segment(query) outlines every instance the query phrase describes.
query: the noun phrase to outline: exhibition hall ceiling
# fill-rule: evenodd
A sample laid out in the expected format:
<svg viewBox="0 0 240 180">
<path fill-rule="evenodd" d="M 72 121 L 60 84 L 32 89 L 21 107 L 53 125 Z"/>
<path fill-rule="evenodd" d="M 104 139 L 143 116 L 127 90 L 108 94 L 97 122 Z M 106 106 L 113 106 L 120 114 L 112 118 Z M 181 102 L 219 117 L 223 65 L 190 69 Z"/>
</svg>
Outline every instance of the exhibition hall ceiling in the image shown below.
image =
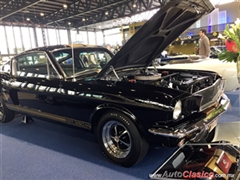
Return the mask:
<svg viewBox="0 0 240 180">
<path fill-rule="evenodd" d="M 125 17 L 129 17 L 139 13 L 159 8 L 160 7 L 165 4 L 167 0 L 53 0 L 2 0 L 0 3 L 0 24 L 5 25 L 35 26 L 52 27 L 77 28 L 99 23 L 111 20 Z"/>
</svg>

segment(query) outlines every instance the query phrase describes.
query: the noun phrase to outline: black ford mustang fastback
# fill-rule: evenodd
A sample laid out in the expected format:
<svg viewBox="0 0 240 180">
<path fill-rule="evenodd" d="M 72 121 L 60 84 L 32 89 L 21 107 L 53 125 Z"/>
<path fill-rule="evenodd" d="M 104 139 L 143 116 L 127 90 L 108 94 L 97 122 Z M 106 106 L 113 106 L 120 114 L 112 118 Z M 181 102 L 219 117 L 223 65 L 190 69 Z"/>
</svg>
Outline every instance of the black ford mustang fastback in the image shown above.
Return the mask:
<svg viewBox="0 0 240 180">
<path fill-rule="evenodd" d="M 12 121 L 16 113 L 29 117 L 35 117 L 41 119 L 50 120 L 84 128 L 96 134 L 102 150 L 108 159 L 113 162 L 126 167 L 132 166 L 141 160 L 147 152 L 149 145 L 160 146 L 177 146 L 187 142 L 212 141 L 218 118 L 227 109 L 229 102 L 228 98 L 223 94 L 224 82 L 219 75 L 213 72 L 184 70 L 157 70 L 148 68 L 154 58 L 158 57 L 165 48 L 190 26 L 204 15 L 215 9 L 208 0 L 171 0 L 154 15 L 122 48 L 114 57 L 106 48 L 95 46 L 80 45 L 76 47 L 61 45 L 31 49 L 12 58 L 10 72 L 1 72 L 1 93 L 0 122 L 4 123 Z"/>
</svg>

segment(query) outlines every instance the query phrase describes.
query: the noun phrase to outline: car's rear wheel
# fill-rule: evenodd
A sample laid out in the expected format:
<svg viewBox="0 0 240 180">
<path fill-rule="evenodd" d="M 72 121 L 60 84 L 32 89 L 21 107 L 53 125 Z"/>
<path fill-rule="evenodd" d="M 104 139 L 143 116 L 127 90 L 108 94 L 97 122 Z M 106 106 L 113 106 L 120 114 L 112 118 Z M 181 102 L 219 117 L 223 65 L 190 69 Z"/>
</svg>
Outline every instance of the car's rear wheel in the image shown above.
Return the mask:
<svg viewBox="0 0 240 180">
<path fill-rule="evenodd" d="M 117 111 L 111 111 L 102 116 L 99 122 L 98 127 L 97 136 L 98 134 L 98 140 L 100 144 L 102 150 L 106 157 L 112 162 L 125 167 L 129 167 L 134 165 L 143 159 L 146 154 L 148 150 L 148 144 L 144 138 L 139 134 L 138 130 L 133 122 L 129 117 L 122 113 Z"/>
<path fill-rule="evenodd" d="M 15 116 L 15 113 L 7 108 L 3 101 L 2 100 L 2 93 L 0 96 L 0 123 L 5 123 L 9 122 L 13 120 Z"/>
</svg>

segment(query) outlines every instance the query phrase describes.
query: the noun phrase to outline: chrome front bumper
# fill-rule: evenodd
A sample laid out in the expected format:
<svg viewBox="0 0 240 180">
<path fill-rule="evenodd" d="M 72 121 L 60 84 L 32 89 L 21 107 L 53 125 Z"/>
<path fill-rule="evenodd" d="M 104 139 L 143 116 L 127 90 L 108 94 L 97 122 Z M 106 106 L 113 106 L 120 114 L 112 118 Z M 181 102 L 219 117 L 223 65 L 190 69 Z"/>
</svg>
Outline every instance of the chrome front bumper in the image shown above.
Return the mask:
<svg viewBox="0 0 240 180">
<path fill-rule="evenodd" d="M 176 129 L 175 131 L 173 130 L 161 128 L 152 128 L 148 129 L 149 132 L 155 135 L 158 135 L 173 138 L 182 139 L 190 136 L 191 141 L 195 141 L 205 134 L 211 132 L 217 125 L 219 116 L 226 111 L 230 103 L 230 101 L 226 95 L 224 94 L 223 94 L 219 104 L 217 107 L 213 107 L 208 110 L 207 116 L 203 119 L 194 124 L 183 129 Z"/>
</svg>

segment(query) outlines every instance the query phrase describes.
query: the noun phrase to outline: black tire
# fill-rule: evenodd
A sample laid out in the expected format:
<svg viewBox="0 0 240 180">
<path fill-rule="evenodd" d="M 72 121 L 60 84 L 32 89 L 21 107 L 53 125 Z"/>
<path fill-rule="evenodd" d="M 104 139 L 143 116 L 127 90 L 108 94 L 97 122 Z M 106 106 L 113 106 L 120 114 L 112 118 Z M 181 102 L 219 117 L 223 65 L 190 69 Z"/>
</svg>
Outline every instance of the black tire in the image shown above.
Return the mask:
<svg viewBox="0 0 240 180">
<path fill-rule="evenodd" d="M 148 150 L 149 145 L 144 138 L 140 135 L 138 130 L 133 122 L 129 117 L 122 113 L 117 111 L 110 111 L 102 116 L 98 124 L 97 131 L 97 135 L 98 141 L 103 152 L 107 159 L 112 162 L 121 166 L 128 167 L 132 166 L 136 164 L 142 160 L 145 156 Z"/>
<path fill-rule="evenodd" d="M 205 139 L 206 142 L 208 143 L 212 142 L 215 136 L 215 134 L 216 128 L 214 128 L 208 135 Z"/>
<path fill-rule="evenodd" d="M 7 123 L 13 120 L 15 116 L 15 112 L 8 109 L 2 100 L 2 95 L 0 95 L 0 123 Z"/>
</svg>

